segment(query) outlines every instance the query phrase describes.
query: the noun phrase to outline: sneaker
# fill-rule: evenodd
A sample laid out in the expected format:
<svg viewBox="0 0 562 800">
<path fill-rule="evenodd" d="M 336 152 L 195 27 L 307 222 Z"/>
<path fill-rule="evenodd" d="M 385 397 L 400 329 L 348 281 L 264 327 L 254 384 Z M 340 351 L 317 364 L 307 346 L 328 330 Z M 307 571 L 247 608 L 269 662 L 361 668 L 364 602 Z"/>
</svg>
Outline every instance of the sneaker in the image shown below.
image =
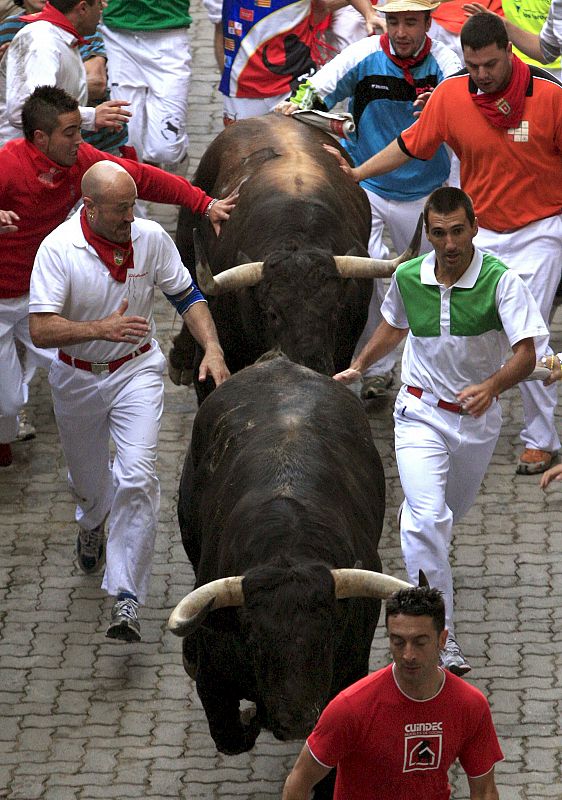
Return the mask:
<svg viewBox="0 0 562 800">
<path fill-rule="evenodd" d="M 0 467 L 7 467 L 11 465 L 13 460 L 11 445 L 8 443 L 0 443 Z"/>
<path fill-rule="evenodd" d="M 440 656 L 440 664 L 443 668 L 460 677 L 464 676 L 472 669 L 467 661 L 460 647 L 454 637 L 448 634 L 445 647 Z"/>
<path fill-rule="evenodd" d="M 531 475 L 541 473 L 547 470 L 552 464 L 554 454 L 548 451 L 538 449 L 526 448 L 519 458 L 519 462 L 516 469 L 517 474 Z"/>
<path fill-rule="evenodd" d="M 128 642 L 137 642 L 141 640 L 140 625 L 138 618 L 138 602 L 131 598 L 126 598 L 116 602 L 112 608 L 110 624 L 106 632 L 106 638 L 115 639 Z"/>
<path fill-rule="evenodd" d="M 361 396 L 362 400 L 369 400 L 387 396 L 387 389 L 392 386 L 394 379 L 392 373 L 389 372 L 384 374 L 364 378 L 362 383 Z"/>
<path fill-rule="evenodd" d="M 102 523 L 95 528 L 91 530 L 80 528 L 77 538 L 76 545 L 76 551 L 78 564 L 81 570 L 86 574 L 91 574 L 97 572 L 105 562 L 105 545 L 104 524 Z"/>
<path fill-rule="evenodd" d="M 16 441 L 25 441 L 30 440 L 36 437 L 36 429 L 29 421 L 27 417 L 26 411 L 23 407 L 18 414 L 18 429 L 16 437 Z"/>
</svg>

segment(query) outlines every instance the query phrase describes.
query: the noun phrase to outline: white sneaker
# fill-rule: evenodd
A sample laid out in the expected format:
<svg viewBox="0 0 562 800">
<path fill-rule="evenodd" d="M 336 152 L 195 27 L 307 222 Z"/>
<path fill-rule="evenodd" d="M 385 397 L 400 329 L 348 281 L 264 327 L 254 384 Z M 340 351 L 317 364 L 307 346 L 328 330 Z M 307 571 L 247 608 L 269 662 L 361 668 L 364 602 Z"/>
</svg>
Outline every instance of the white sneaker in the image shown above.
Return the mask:
<svg viewBox="0 0 562 800">
<path fill-rule="evenodd" d="M 28 420 L 25 408 L 23 408 L 19 411 L 18 418 L 18 429 L 16 437 L 16 441 L 25 441 L 30 440 L 36 437 L 36 429 Z"/>
<path fill-rule="evenodd" d="M 449 633 L 444 650 L 441 651 L 440 660 L 440 665 L 454 674 L 461 677 L 471 671 L 471 667 L 454 637 Z"/>
</svg>

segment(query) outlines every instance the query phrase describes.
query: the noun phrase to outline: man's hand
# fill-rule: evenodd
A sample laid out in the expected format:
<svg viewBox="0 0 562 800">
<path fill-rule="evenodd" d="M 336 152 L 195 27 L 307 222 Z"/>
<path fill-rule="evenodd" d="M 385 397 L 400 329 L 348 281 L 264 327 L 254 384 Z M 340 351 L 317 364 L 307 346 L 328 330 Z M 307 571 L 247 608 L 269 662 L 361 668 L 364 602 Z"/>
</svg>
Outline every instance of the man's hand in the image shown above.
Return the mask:
<svg viewBox="0 0 562 800">
<path fill-rule="evenodd" d="M 138 344 L 150 332 L 150 327 L 147 320 L 140 316 L 125 316 L 125 312 L 128 307 L 128 300 L 124 299 L 117 310 L 107 317 L 98 321 L 99 329 L 99 335 L 95 338 L 116 342 L 126 342 L 134 344 Z"/>
<path fill-rule="evenodd" d="M 543 490 L 553 481 L 562 481 L 562 464 L 558 464 L 544 472 L 540 480 L 540 486 Z"/>
<path fill-rule="evenodd" d="M 377 35 L 387 32 L 386 20 L 384 14 L 377 13 L 374 7 L 371 12 L 365 18 L 365 22 L 368 36 Z"/>
<path fill-rule="evenodd" d="M 0 234 L 5 233 L 10 233 L 18 231 L 18 226 L 13 223 L 20 221 L 20 219 L 17 213 L 10 211 L 0 210 Z"/>
<path fill-rule="evenodd" d="M 358 179 L 357 174 L 357 170 L 349 165 L 347 161 L 342 155 L 339 150 L 331 145 L 323 144 L 324 149 L 337 159 L 340 169 L 357 183 Z"/>
<path fill-rule="evenodd" d="M 463 5 L 463 9 L 466 13 L 466 16 L 471 16 L 480 13 L 485 13 L 490 14 L 496 16 L 500 16 L 483 5 L 477 2 L 469 3 Z"/>
<path fill-rule="evenodd" d="M 224 360 L 224 356 L 222 351 L 219 347 L 209 346 L 205 352 L 203 359 L 200 365 L 198 377 L 200 382 L 204 382 L 209 376 L 213 378 L 216 386 L 218 386 L 231 376 Z"/>
<path fill-rule="evenodd" d="M 221 222 L 229 219 L 230 214 L 235 206 L 239 196 L 238 188 L 222 199 L 217 200 L 213 203 L 209 211 L 209 219 L 217 236 L 219 235 Z"/>
<path fill-rule="evenodd" d="M 543 381 L 544 386 L 548 386 L 562 379 L 562 367 L 560 357 L 561 354 L 546 356 L 536 366 L 546 366 L 551 372 L 548 378 Z"/>
<path fill-rule="evenodd" d="M 413 103 L 413 106 L 416 110 L 412 113 L 415 118 L 419 117 L 433 91 L 433 87 L 427 91 L 422 93 L 421 93 Z"/>
<path fill-rule="evenodd" d="M 294 115 L 295 111 L 299 110 L 299 106 L 295 103 L 285 100 L 284 100 L 279 103 L 273 109 L 274 113 L 281 114 L 287 116 Z"/>
<path fill-rule="evenodd" d="M 351 384 L 360 380 L 362 376 L 361 372 L 358 370 L 351 367 L 343 371 L 334 375 L 333 379 L 346 385 Z"/>
<path fill-rule="evenodd" d="M 495 398 L 495 395 L 487 380 L 481 384 L 470 385 L 456 395 L 465 412 L 476 418 L 480 417 L 488 410 Z"/>
<path fill-rule="evenodd" d="M 130 105 L 129 101 L 121 100 L 110 100 L 98 105 L 95 109 L 95 129 L 108 128 L 120 131 L 132 115 L 130 111 L 122 107 Z"/>
</svg>

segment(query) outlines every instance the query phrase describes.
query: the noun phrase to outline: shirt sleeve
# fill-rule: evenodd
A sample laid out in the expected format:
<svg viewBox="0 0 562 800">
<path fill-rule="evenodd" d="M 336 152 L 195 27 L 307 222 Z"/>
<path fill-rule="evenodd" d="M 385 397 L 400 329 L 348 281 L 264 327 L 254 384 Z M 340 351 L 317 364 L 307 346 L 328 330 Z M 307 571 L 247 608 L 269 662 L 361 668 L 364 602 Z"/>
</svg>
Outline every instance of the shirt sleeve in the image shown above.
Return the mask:
<svg viewBox="0 0 562 800">
<path fill-rule="evenodd" d="M 160 244 L 160 255 L 156 269 L 155 276 L 155 283 L 165 294 L 174 295 L 181 293 L 190 287 L 194 283 L 189 272 L 182 262 L 178 251 L 170 236 L 162 229 L 159 230 Z"/>
<path fill-rule="evenodd" d="M 555 60 L 561 55 L 562 31 L 562 6 L 558 0 L 554 0 L 549 9 L 548 14 L 541 31 L 539 35 L 541 49 L 544 56 L 551 62 Z"/>
<path fill-rule="evenodd" d="M 194 186 L 183 177 L 171 174 L 155 167 L 128 159 L 115 156 L 99 150 L 85 143 L 80 146 L 80 170 L 82 174 L 92 165 L 102 160 L 109 160 L 119 164 L 132 176 L 136 184 L 139 198 L 147 201 L 186 206 L 195 213 L 203 214 L 212 199 L 201 189 Z"/>
<path fill-rule="evenodd" d="M 542 358 L 548 344 L 549 333 L 536 302 L 529 289 L 516 272 L 508 269 L 500 279 L 496 291 L 496 302 L 500 318 L 506 335 L 511 346 L 524 339 L 530 338 L 534 339 L 537 358 Z"/>
<path fill-rule="evenodd" d="M 404 304 L 398 286 L 395 276 L 393 274 L 391 283 L 381 306 L 381 314 L 388 324 L 395 328 L 401 329 L 405 329 L 409 328 L 409 323 L 407 318 Z"/>
<path fill-rule="evenodd" d="M 472 733 L 463 744 L 459 756 L 459 760 L 468 777 L 475 778 L 485 775 L 500 761 L 504 758 L 502 751 L 499 744 L 488 704 L 484 696 L 479 696 L 478 705 L 475 711 L 475 719 L 472 729 Z"/>
<path fill-rule="evenodd" d="M 422 160 L 429 160 L 434 156 L 440 145 L 446 141 L 446 132 L 443 127 L 446 123 L 446 116 L 442 103 L 443 93 L 448 81 L 444 81 L 434 89 L 419 118 L 408 128 L 401 133 L 397 141 L 404 153 L 408 156 Z"/>
<path fill-rule="evenodd" d="M 353 749 L 355 740 L 357 720 L 351 709 L 345 696 L 339 694 L 327 706 L 322 713 L 318 722 L 307 740 L 307 745 L 311 754 L 323 767 L 334 767 L 349 752 Z"/>
<path fill-rule="evenodd" d="M 374 50 L 373 43 L 378 41 L 381 37 L 369 37 L 345 48 L 342 52 L 338 54 L 320 70 L 309 78 L 309 82 L 328 109 L 332 109 L 340 101 L 353 96 L 358 80 L 357 76 L 360 63 Z"/>
<path fill-rule="evenodd" d="M 40 246 L 35 259 L 30 284 L 29 311 L 33 313 L 61 313 L 64 307 L 66 299 L 69 293 L 69 280 L 62 261 L 56 248 L 50 248 L 48 241 Z"/>
</svg>

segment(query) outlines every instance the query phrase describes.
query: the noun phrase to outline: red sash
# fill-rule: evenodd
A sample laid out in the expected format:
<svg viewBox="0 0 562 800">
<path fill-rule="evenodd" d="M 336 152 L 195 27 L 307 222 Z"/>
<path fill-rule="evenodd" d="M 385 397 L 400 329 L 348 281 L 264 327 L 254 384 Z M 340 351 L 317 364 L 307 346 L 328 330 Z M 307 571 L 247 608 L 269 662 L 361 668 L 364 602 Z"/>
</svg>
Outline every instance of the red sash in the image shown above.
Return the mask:
<svg viewBox="0 0 562 800">
<path fill-rule="evenodd" d="M 522 120 L 525 99 L 531 76 L 529 66 L 520 60 L 517 56 L 513 55 L 512 70 L 512 76 L 506 88 L 502 92 L 472 94 L 472 99 L 491 124 L 496 127 L 505 129 L 517 127 Z"/>
<path fill-rule="evenodd" d="M 132 242 L 130 239 L 127 243 L 120 244 L 111 242 L 95 233 L 88 224 L 85 208 L 83 207 L 80 214 L 80 220 L 82 231 L 87 242 L 93 247 L 100 259 L 107 267 L 113 278 L 117 281 L 122 283 L 126 282 L 127 270 L 134 268 L 134 256 Z"/>
<path fill-rule="evenodd" d="M 64 14 L 47 2 L 41 12 L 33 14 L 21 16 L 20 19 L 26 23 L 30 23 L 38 21 L 46 21 L 72 34 L 76 39 L 78 45 L 84 45 L 86 41 L 77 31 Z"/>
<path fill-rule="evenodd" d="M 389 59 L 403 70 L 405 80 L 411 85 L 415 85 L 414 79 L 410 72 L 410 68 L 422 62 L 430 52 L 432 43 L 430 38 L 427 35 L 423 46 L 417 55 L 406 58 L 402 58 L 392 53 L 390 49 L 390 42 L 389 35 L 386 33 L 380 36 L 380 44 L 383 51 Z"/>
</svg>

